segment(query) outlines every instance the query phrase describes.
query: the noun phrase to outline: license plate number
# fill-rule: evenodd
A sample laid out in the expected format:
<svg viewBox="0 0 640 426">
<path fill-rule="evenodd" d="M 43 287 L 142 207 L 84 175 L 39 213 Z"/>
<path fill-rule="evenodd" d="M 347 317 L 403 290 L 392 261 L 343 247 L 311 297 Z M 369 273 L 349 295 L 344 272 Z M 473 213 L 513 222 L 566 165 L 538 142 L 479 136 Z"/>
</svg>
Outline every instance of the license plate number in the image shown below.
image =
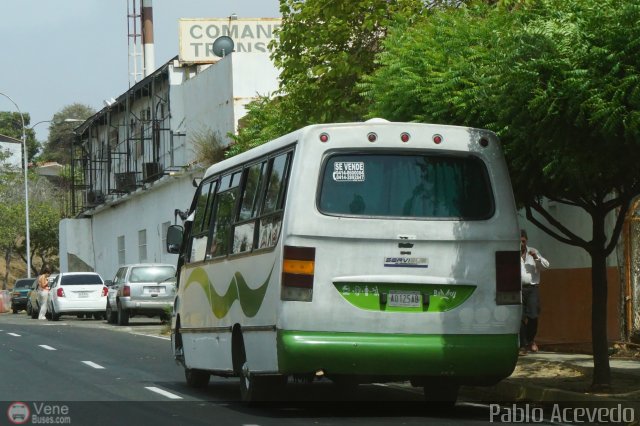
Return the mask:
<svg viewBox="0 0 640 426">
<path fill-rule="evenodd" d="M 159 294 L 163 292 L 161 288 L 159 287 L 147 287 L 146 289 L 147 293 L 154 294 Z"/>
<path fill-rule="evenodd" d="M 421 307 L 421 297 L 420 292 L 415 291 L 397 291 L 391 290 L 389 294 L 389 298 L 388 305 L 395 307 Z"/>
<path fill-rule="evenodd" d="M 78 292 L 78 297 L 81 298 L 88 298 L 89 296 L 89 292 L 84 291 L 82 292 Z"/>
</svg>

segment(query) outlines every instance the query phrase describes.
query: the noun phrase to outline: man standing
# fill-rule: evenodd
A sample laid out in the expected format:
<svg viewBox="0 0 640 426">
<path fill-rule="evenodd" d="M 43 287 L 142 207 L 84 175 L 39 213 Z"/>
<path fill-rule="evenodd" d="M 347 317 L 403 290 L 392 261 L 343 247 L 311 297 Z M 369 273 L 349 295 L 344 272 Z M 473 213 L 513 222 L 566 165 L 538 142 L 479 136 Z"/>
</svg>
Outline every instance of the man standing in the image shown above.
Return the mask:
<svg viewBox="0 0 640 426">
<path fill-rule="evenodd" d="M 520 355 L 526 355 L 527 351 L 537 352 L 538 348 L 535 342 L 535 337 L 537 332 L 540 309 L 539 295 L 540 275 L 541 268 L 549 268 L 549 262 L 534 248 L 527 245 L 528 240 L 526 231 L 521 229 L 521 269 L 522 301 L 523 307 L 521 328 L 520 329 Z"/>
</svg>

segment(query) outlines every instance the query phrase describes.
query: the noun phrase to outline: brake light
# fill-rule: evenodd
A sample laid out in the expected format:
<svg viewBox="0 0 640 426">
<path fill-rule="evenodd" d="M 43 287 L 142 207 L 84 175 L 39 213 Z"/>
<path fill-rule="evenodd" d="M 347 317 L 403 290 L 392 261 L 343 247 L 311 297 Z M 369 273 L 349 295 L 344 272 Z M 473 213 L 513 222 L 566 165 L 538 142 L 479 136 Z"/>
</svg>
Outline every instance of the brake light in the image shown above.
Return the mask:
<svg viewBox="0 0 640 426">
<path fill-rule="evenodd" d="M 102 297 L 106 297 L 108 293 L 108 288 L 105 286 L 103 286 L 102 293 Z"/>
<path fill-rule="evenodd" d="M 123 288 L 123 294 L 121 294 L 125 297 L 129 297 L 130 295 L 130 286 L 126 285 Z"/>
<path fill-rule="evenodd" d="M 65 294 L 63 288 L 59 287 L 56 292 L 57 297 L 65 297 Z"/>
<path fill-rule="evenodd" d="M 303 247 L 285 246 L 284 251 L 282 271 L 282 292 L 281 297 L 283 300 L 312 301 L 315 265 L 315 247 Z"/>
<path fill-rule="evenodd" d="M 521 304 L 520 257 L 519 251 L 498 251 L 495 253 L 496 273 L 496 305 L 504 305 Z"/>
<path fill-rule="evenodd" d="M 13 291 L 12 296 L 17 297 L 21 296 L 20 295 L 20 292 L 14 292 Z"/>
</svg>

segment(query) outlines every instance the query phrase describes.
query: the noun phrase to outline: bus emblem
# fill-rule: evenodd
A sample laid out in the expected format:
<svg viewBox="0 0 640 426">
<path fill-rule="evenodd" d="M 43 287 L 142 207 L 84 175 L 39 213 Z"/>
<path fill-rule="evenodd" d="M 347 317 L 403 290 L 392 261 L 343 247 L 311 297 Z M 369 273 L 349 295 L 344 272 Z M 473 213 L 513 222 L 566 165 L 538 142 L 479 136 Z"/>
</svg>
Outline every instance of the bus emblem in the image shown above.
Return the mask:
<svg viewBox="0 0 640 426">
<path fill-rule="evenodd" d="M 428 268 L 428 258 L 422 257 L 384 257 L 384 267 L 407 267 Z"/>
</svg>

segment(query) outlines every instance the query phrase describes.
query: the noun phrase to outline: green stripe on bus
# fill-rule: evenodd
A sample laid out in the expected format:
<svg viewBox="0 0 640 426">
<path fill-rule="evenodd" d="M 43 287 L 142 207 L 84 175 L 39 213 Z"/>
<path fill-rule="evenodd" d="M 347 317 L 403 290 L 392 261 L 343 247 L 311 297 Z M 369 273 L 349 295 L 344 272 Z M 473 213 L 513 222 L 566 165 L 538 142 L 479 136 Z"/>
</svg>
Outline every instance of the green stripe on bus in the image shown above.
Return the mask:
<svg viewBox="0 0 640 426">
<path fill-rule="evenodd" d="M 219 319 L 225 317 L 235 301 L 239 300 L 242 310 L 247 317 L 252 317 L 256 315 L 262 305 L 275 263 L 274 263 L 268 276 L 262 284 L 254 289 L 250 288 L 243 276 L 240 272 L 236 272 L 228 286 L 227 292 L 223 295 L 217 293 L 205 270 L 200 267 L 194 269 L 189 276 L 185 287 L 185 291 L 193 282 L 201 286 L 208 298 L 212 313 Z"/>
<path fill-rule="evenodd" d="M 322 369 L 327 374 L 356 374 L 354 375 L 457 377 L 473 381 L 492 380 L 497 381 L 510 375 L 515 367 L 518 354 L 518 334 L 461 334 L 441 335 L 354 333 L 291 331 L 279 330 L 277 335 L 279 369 L 281 373 L 292 374 L 312 373 Z"/>
<path fill-rule="evenodd" d="M 444 312 L 454 309 L 468 299 L 475 290 L 475 286 L 471 285 L 425 284 L 390 283 L 358 283 L 340 282 L 334 284 L 339 293 L 351 304 L 361 309 L 369 310 L 395 312 Z M 391 306 L 390 296 L 391 291 L 404 292 L 415 292 L 420 293 L 420 301 L 419 306 L 412 307 L 398 306 Z M 387 294 L 387 303 L 382 303 L 380 294 Z M 422 303 L 426 294 L 429 299 L 427 304 Z"/>
</svg>

